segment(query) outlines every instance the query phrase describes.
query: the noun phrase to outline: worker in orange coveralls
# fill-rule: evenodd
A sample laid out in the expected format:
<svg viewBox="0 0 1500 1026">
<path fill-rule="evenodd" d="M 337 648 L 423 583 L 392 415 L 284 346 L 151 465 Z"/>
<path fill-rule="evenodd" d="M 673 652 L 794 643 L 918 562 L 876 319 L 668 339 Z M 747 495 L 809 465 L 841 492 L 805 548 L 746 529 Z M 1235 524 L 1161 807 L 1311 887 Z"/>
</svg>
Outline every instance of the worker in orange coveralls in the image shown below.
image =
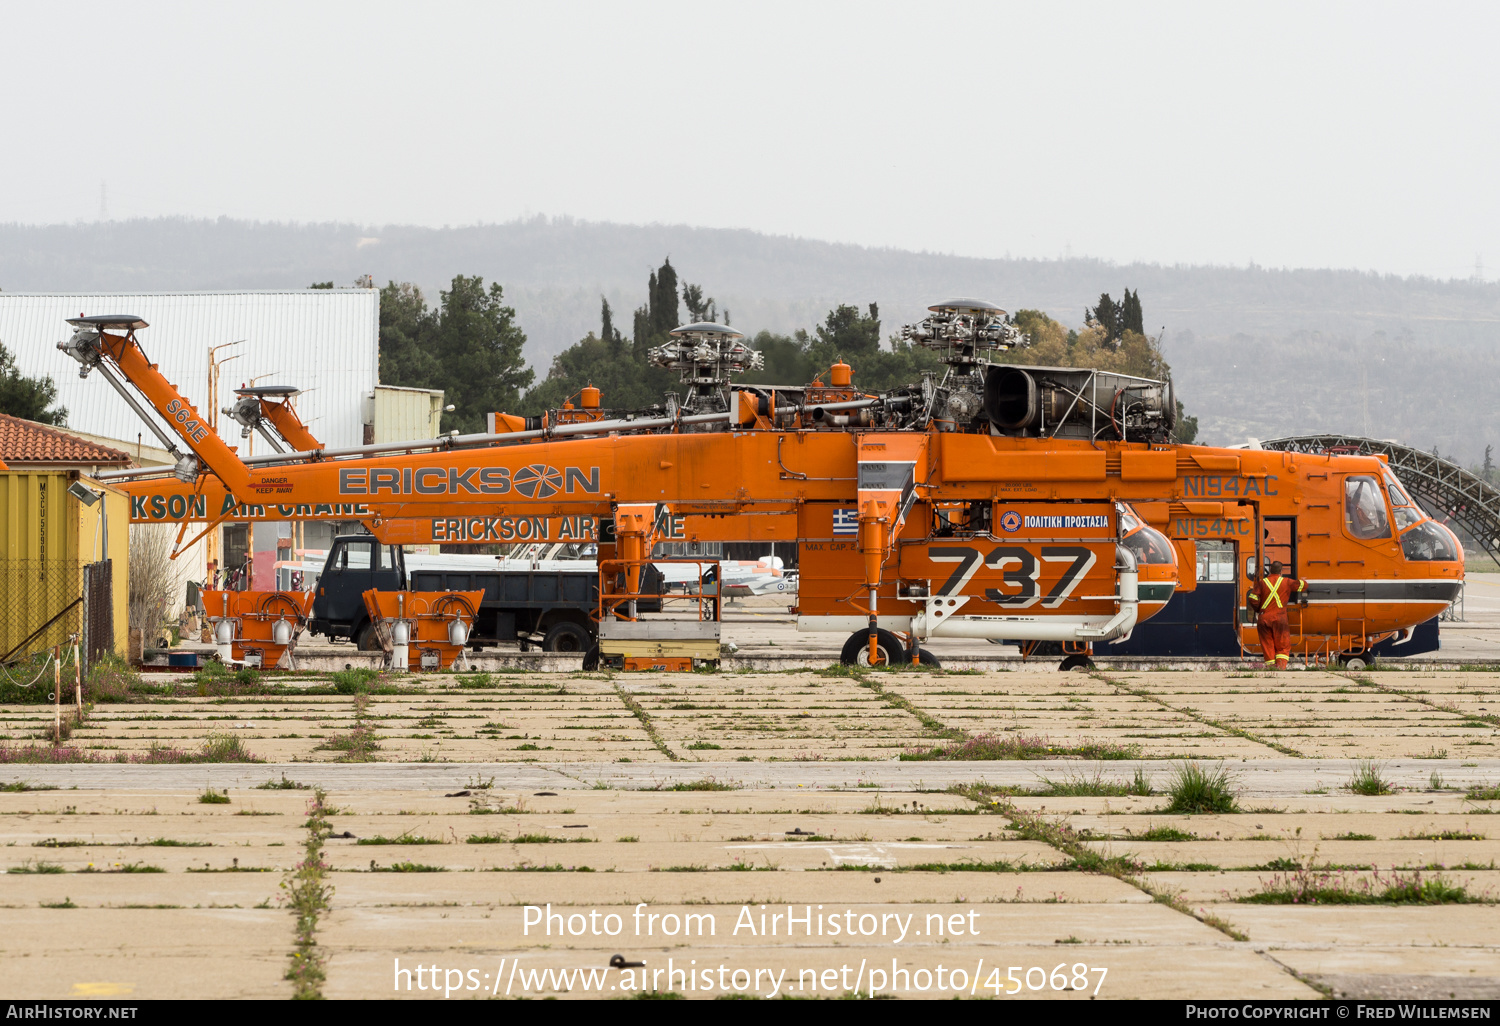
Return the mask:
<svg viewBox="0 0 1500 1026">
<path fill-rule="evenodd" d="M 1270 565 L 1268 574 L 1252 585 L 1247 595 L 1247 603 L 1256 614 L 1259 639 L 1263 649 L 1266 669 L 1287 669 L 1290 650 L 1290 634 L 1287 613 L 1287 606 L 1294 601 L 1305 604 L 1306 582 L 1298 578 L 1283 576 L 1283 566 L 1278 560 Z"/>
</svg>

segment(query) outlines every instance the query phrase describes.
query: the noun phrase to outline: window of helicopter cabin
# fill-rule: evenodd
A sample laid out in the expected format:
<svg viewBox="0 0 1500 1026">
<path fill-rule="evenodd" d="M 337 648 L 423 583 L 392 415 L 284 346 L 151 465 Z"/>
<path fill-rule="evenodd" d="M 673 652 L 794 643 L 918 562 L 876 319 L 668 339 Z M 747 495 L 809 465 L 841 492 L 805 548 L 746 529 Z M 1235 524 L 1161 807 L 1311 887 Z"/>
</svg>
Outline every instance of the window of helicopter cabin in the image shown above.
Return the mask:
<svg viewBox="0 0 1500 1026">
<path fill-rule="evenodd" d="M 1405 506 L 1397 506 L 1393 512 L 1398 533 L 1423 519 L 1423 514 L 1416 508 Z"/>
<path fill-rule="evenodd" d="M 1435 523 L 1427 522 L 1419 524 L 1401 535 L 1403 553 L 1406 559 L 1412 561 L 1456 561 L 1459 557 L 1450 535 Z"/>
<path fill-rule="evenodd" d="M 1378 480 L 1374 477 L 1352 476 L 1345 479 L 1345 527 L 1353 537 L 1364 540 L 1388 538 L 1391 534 L 1384 496 Z"/>
<path fill-rule="evenodd" d="M 1139 563 L 1161 565 L 1174 563 L 1175 554 L 1169 540 L 1164 535 L 1150 527 L 1143 527 L 1124 538 L 1122 544 L 1135 553 Z"/>
<path fill-rule="evenodd" d="M 1415 507 L 1416 503 L 1412 501 L 1405 490 L 1391 472 L 1385 472 L 1384 477 L 1387 490 L 1393 507 Z"/>
</svg>

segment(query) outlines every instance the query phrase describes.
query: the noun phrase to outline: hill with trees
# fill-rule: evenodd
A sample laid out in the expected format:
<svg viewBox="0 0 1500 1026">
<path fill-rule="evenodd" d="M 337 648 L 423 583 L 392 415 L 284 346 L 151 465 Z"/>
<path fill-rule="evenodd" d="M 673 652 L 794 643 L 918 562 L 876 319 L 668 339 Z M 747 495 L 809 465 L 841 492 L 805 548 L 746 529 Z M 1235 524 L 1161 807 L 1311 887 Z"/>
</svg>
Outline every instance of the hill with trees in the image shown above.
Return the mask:
<svg viewBox="0 0 1500 1026">
<path fill-rule="evenodd" d="M 1313 431 L 1339 430 L 1393 438 L 1475 463 L 1500 435 L 1500 409 L 1485 392 L 1500 369 L 1500 284 L 1387 276 L 1357 271 L 1115 264 L 1091 259 L 985 259 L 862 247 L 734 230 L 662 225 L 637 226 L 538 218 L 504 224 L 437 229 L 405 226 L 305 225 L 173 219 L 48 226 L 0 225 L 0 287 L 8 291 L 196 290 L 306 287 L 309 282 L 351 282 L 365 273 L 438 296 L 460 275 L 500 284 L 536 379 L 534 400 L 540 403 L 556 358 L 590 336 L 603 346 L 601 299 L 611 306 L 609 347 L 628 319 L 614 312 L 654 307 L 640 289 L 668 256 L 676 274 L 679 314 L 691 312 L 684 280 L 701 290 L 694 298 L 756 339 L 767 332 L 767 363 L 791 372 L 819 346 L 847 347 L 860 383 L 875 388 L 899 325 L 919 320 L 931 302 L 968 294 L 1016 311 L 1036 311 L 1082 338 L 1096 319 L 1107 334 L 1120 326 L 1157 340 L 1190 412 L 1201 416 L 1200 440 L 1222 444 Z M 53 372 L 19 340 L 6 339 L 25 375 Z M 574 375 L 614 349 L 568 355 Z M 1122 294 L 1129 293 L 1102 312 L 1094 296 Z M 639 334 L 632 322 L 619 341 L 633 347 Z"/>
</svg>

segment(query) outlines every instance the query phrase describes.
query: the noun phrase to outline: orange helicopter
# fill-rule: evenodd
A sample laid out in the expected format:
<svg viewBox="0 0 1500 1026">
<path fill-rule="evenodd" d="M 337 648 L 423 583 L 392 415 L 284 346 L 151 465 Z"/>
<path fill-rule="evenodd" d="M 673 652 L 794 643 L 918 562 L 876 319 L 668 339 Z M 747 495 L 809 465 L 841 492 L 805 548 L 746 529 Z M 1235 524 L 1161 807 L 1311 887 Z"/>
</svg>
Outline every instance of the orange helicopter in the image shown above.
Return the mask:
<svg viewBox="0 0 1500 1026">
<path fill-rule="evenodd" d="M 1376 458 L 1275 453 L 1170 444 L 1176 402 L 1169 383 L 1074 368 L 995 366 L 984 357 L 1022 342 L 996 307 L 970 300 L 937 304 L 908 337 L 943 353 L 947 375 L 874 396 L 855 390 L 847 367 L 835 364 L 826 387 L 734 387 L 729 378 L 758 358 L 730 327 L 686 325 L 653 358 L 682 372 L 688 398 L 648 411 L 604 411 L 587 395 L 582 408 L 532 419 L 496 414 L 485 434 L 334 450 L 313 446 L 243 461 L 214 436 L 208 443 L 182 426 L 202 420 L 139 354 L 135 318 L 80 318 L 67 350 L 86 366 L 117 365 L 188 442 L 211 473 L 132 479 L 133 519 L 151 522 L 356 515 L 389 540 L 486 540 L 496 517 L 609 516 L 621 503 L 659 503 L 688 520 L 695 534 L 797 541 L 801 573 L 798 629 L 849 632 L 846 660 L 921 659 L 925 638 L 961 636 L 1057 645 L 1072 659 L 1085 660 L 1092 644 L 1120 639 L 1196 581 L 1177 573 L 1201 536 L 1232 541 L 1254 570 L 1272 543 L 1297 546 L 1296 567 L 1311 583 L 1312 602 L 1297 624 L 1303 653 L 1341 656 L 1426 620 L 1446 606 L 1462 578 L 1461 553 L 1447 531 L 1416 512 L 1397 514 L 1384 467 Z M 259 416 L 281 431 L 288 405 L 256 397 Z M 1426 548 L 1406 541 L 1418 527 Z"/>
</svg>

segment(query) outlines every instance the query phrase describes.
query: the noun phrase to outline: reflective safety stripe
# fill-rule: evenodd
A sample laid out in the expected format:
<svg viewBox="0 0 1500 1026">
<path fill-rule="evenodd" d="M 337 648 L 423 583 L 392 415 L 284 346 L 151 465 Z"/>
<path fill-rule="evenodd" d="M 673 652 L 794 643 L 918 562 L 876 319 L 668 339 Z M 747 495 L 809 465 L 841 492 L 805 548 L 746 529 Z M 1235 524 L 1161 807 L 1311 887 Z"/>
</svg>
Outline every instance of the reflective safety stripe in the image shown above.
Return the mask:
<svg viewBox="0 0 1500 1026">
<path fill-rule="evenodd" d="M 1274 600 L 1279 608 L 1284 606 L 1279 594 L 1279 587 L 1283 580 L 1283 577 L 1278 577 L 1274 583 L 1267 579 L 1263 579 L 1262 583 L 1267 587 L 1268 593 L 1263 600 L 1262 607 L 1263 610 L 1269 607 L 1271 602 Z"/>
<path fill-rule="evenodd" d="M 1285 654 L 1278 654 L 1275 658 L 1279 661 L 1289 660 L 1289 656 Z"/>
</svg>

